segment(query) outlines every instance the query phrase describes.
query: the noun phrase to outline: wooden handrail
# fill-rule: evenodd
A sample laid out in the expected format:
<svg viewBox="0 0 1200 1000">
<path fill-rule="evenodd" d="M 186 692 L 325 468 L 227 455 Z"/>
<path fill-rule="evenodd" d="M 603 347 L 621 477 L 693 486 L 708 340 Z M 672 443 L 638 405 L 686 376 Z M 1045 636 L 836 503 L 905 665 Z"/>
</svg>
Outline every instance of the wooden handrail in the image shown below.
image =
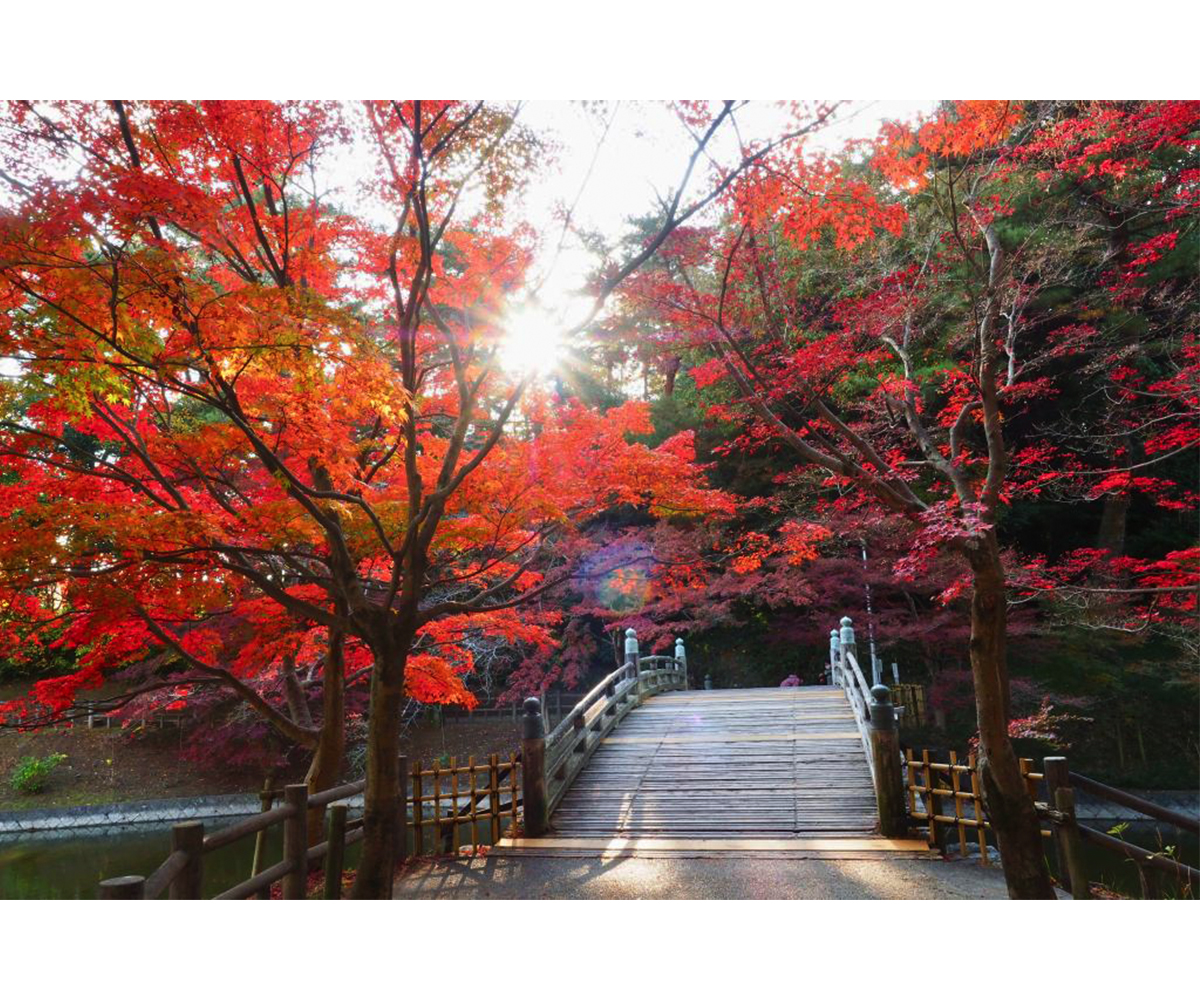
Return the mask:
<svg viewBox="0 0 1200 1000">
<path fill-rule="evenodd" d="M 853 652 L 847 650 L 845 654 L 846 658 L 852 669 L 852 674 L 854 678 L 858 683 L 858 690 L 861 696 L 864 708 L 869 718 L 869 706 L 871 698 L 870 687 L 866 681 L 856 657 Z"/>
<path fill-rule="evenodd" d="M 1075 772 L 1071 771 L 1069 777 L 1071 784 L 1075 787 L 1094 795 L 1141 812 L 1149 816 L 1172 824 L 1181 829 L 1194 834 L 1200 834 L 1200 821 L 1177 811 L 1157 804 L 1124 791 L 1117 789 Z"/>
<path fill-rule="evenodd" d="M 233 824 L 205 837 L 202 850 L 207 853 L 229 845 L 244 837 L 283 822 L 292 815 L 292 807 L 285 805 L 259 813 Z"/>
<path fill-rule="evenodd" d="M 551 747 L 575 727 L 575 718 L 582 715 L 604 695 L 607 688 L 627 676 L 636 676 L 636 669 L 628 662 L 608 675 L 586 694 L 560 722 L 546 738 L 547 751 L 548 755 Z"/>
<path fill-rule="evenodd" d="M 222 900 L 245 899 L 268 887 L 291 872 L 292 866 L 290 862 L 283 861 L 267 869 L 255 876 L 217 895 L 213 899 Z"/>
<path fill-rule="evenodd" d="M 638 694 L 650 695 L 675 687 L 686 686 L 685 662 L 679 657 L 656 655 L 632 660 L 608 675 L 586 695 L 545 740 L 546 816 L 551 815 L 587 761 L 606 737 L 638 703 Z"/>
<path fill-rule="evenodd" d="M 186 851 L 176 850 L 170 854 L 158 868 L 145 880 L 144 899 L 156 899 L 184 869 L 187 865 L 190 857 Z"/>
<path fill-rule="evenodd" d="M 1190 882 L 1200 880 L 1200 871 L 1185 864 L 1128 843 L 1122 840 L 1080 824 L 1078 828 L 1081 837 L 1111 851 L 1124 854 L 1139 864 L 1155 868 L 1186 879 Z"/>
<path fill-rule="evenodd" d="M 366 780 L 361 780 L 332 788 L 309 796 L 308 801 L 309 808 L 313 808 L 325 806 L 344 798 L 348 798 L 361 793 L 365 791 Z"/>
</svg>

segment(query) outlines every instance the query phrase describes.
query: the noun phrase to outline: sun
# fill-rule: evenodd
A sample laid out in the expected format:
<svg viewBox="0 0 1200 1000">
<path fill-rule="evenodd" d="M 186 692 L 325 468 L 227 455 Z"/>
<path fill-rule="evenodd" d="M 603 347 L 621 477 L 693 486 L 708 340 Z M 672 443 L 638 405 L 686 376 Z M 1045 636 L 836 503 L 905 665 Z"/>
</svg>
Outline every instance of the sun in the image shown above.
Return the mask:
<svg viewBox="0 0 1200 1000">
<path fill-rule="evenodd" d="M 516 307 L 509 312 L 505 321 L 505 333 L 500 348 L 500 360 L 504 368 L 513 373 L 524 376 L 543 376 L 549 374 L 564 361 L 566 346 L 563 335 L 565 325 L 559 317 L 536 301 L 530 301 Z"/>
</svg>

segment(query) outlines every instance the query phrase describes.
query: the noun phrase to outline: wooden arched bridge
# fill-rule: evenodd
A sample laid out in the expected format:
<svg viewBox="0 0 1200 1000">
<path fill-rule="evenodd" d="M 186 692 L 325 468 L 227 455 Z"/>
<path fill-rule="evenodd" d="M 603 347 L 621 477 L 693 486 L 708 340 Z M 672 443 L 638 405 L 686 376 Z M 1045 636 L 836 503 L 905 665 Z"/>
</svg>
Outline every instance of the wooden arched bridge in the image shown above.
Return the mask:
<svg viewBox="0 0 1200 1000">
<path fill-rule="evenodd" d="M 852 623 L 846 618 L 831 643 L 830 685 L 718 690 L 689 690 L 686 653 L 679 639 L 673 656 L 640 656 L 635 630 L 626 631 L 626 662 L 594 688 L 550 734 L 544 735 L 538 700 L 527 701 L 522 756 L 525 781 L 524 836 L 501 840 L 501 851 L 691 853 L 760 851 L 845 856 L 867 853 L 927 852 L 927 841 L 908 839 L 895 717 L 884 687 L 869 688 L 857 659 Z"/>
<path fill-rule="evenodd" d="M 845 617 L 831 635 L 828 685 L 733 690 L 691 690 L 683 641 L 677 640 L 673 656 L 641 656 L 634 630 L 627 630 L 625 663 L 589 692 L 548 735 L 539 699 L 526 700 L 520 754 L 429 767 L 400 757 L 398 793 L 409 832 L 402 851 L 416 854 L 457 852 L 464 825 L 474 848 L 481 832 L 496 854 L 702 856 L 711 854 L 843 858 L 926 855 L 956 837 L 961 855 L 977 845 L 981 862 L 987 865 L 989 828 L 973 756 L 934 761 L 930 751 L 900 753 L 896 712 L 873 655 L 870 686 L 859 663 L 852 621 Z M 284 899 L 304 899 L 308 872 L 323 862 L 325 898 L 340 898 L 345 848 L 363 837 L 362 818 L 348 815 L 365 782 L 357 781 L 311 795 L 302 783 L 285 787 L 281 806 L 264 790 L 262 813 L 208 834 L 197 820 L 172 827 L 172 852 L 150 876 L 124 876 L 101 881 L 98 894 L 105 898 L 200 898 L 207 855 L 248 836 L 257 838 L 251 877 L 215 895 L 229 900 L 269 895 L 278 882 Z M 1078 899 L 1092 894 L 1080 845 L 1085 840 L 1134 861 L 1148 897 L 1166 877 L 1193 896 L 1200 872 L 1162 853 L 1148 851 L 1076 822 L 1073 790 L 1080 789 L 1196 835 L 1197 820 L 1071 771 L 1064 757 L 1048 757 L 1040 774 L 1029 759 L 1020 763 L 1056 862 L 1059 881 Z M 260 865 L 267 830 L 283 827 L 282 861 L 267 867 Z M 326 810 L 325 840 L 309 843 L 313 810 Z M 912 827 L 925 827 L 922 839 L 910 838 Z"/>
</svg>

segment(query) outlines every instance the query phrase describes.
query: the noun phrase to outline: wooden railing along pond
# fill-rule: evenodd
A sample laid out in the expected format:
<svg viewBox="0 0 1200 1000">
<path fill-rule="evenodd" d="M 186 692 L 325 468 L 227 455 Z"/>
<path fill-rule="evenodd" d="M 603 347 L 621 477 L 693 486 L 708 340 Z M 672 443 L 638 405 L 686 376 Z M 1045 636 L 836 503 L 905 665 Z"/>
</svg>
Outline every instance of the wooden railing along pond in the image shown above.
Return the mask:
<svg viewBox="0 0 1200 1000">
<path fill-rule="evenodd" d="M 99 898 L 152 899 L 167 893 L 171 899 L 200 899 L 205 855 L 253 835 L 257 841 L 250 877 L 213 897 L 219 899 L 269 898 L 273 884 L 281 882 L 283 899 L 305 899 L 309 870 L 323 860 L 325 899 L 340 898 L 346 848 L 362 839 L 362 817 L 350 818 L 348 800 L 364 792 L 366 782 L 357 780 L 310 796 L 305 784 L 291 784 L 282 789 L 282 806 L 271 805 L 279 795 L 268 790 L 261 793 L 265 811 L 208 834 L 202 821 L 183 822 L 172 826 L 171 853 L 149 877 L 125 876 L 100 882 Z M 520 794 L 518 755 L 512 752 L 505 759 L 495 753 L 478 765 L 472 756 L 464 767 L 451 757 L 448 766 L 410 764 L 404 755 L 398 759 L 402 801 L 406 802 L 406 831 L 412 831 L 413 855 L 424 854 L 427 841 L 432 839 L 434 853 L 459 850 L 461 827 L 468 826 L 471 846 L 478 846 L 480 825 L 488 823 L 491 843 L 501 838 L 505 821 L 514 829 L 518 821 Z M 279 863 L 259 871 L 266 831 L 279 825 L 283 827 L 283 858 Z M 308 820 L 312 811 L 326 808 L 325 839 L 311 847 L 308 843 Z M 401 859 L 409 853 L 406 843 Z"/>
<path fill-rule="evenodd" d="M 1079 822 L 1076 815 L 1075 788 L 1130 809 L 1150 820 L 1166 823 L 1194 836 L 1200 834 L 1200 820 L 1071 771 L 1065 757 L 1046 757 L 1041 774 L 1033 770 L 1033 761 L 1024 757 L 1019 762 L 1030 794 L 1040 815 L 1049 825 L 1041 832 L 1052 844 L 1059 881 L 1076 898 L 1091 898 L 1090 881 L 1080 846 L 1085 841 L 1129 859 L 1136 867 L 1144 898 L 1157 898 L 1162 894 L 1153 872 L 1172 877 L 1181 892 L 1185 886 L 1193 898 L 1200 884 L 1200 871 L 1161 852 L 1150 851 Z M 977 841 L 982 865 L 988 864 L 988 839 L 991 831 L 981 793 L 975 755 L 969 755 L 964 765 L 951 750 L 948 763 L 931 760 L 930 750 L 923 750 L 918 760 L 911 749 L 906 753 L 912 822 L 926 825 L 930 846 L 945 851 L 945 835 L 957 834 L 961 854 L 966 854 L 968 839 Z M 1046 801 L 1038 801 L 1043 780 L 1046 787 Z"/>
<path fill-rule="evenodd" d="M 487 822 L 490 843 L 521 827 L 532 837 L 545 831 L 545 821 L 602 740 L 642 700 L 661 691 L 688 688 L 684 642 L 677 639 L 674 656 L 639 656 L 635 630 L 626 630 L 626 662 L 585 695 L 546 738 L 540 699 L 526 699 L 523 720 L 525 737 L 520 754 L 492 755 L 479 765 L 472 756 L 463 767 L 451 756 L 447 765 L 423 765 L 400 756 L 401 793 L 415 855 L 423 854 L 431 831 L 434 853 L 457 852 L 461 843 L 479 847 L 481 824 Z M 188 821 L 172 827 L 171 854 L 149 877 L 125 876 L 100 882 L 100 898 L 154 899 L 166 893 L 173 899 L 200 899 L 205 855 L 253 835 L 257 839 L 250 877 L 213 897 L 219 899 L 269 898 L 273 884 L 281 882 L 283 899 L 305 899 L 308 873 L 317 862 L 324 862 L 324 898 L 340 898 L 345 849 L 363 838 L 361 817 L 350 818 L 348 800 L 364 792 L 366 782 L 357 780 L 310 796 L 304 784 L 287 785 L 281 793 L 265 789 L 260 795 L 263 812 L 208 834 L 202 822 Z M 283 827 L 283 860 L 259 871 L 267 830 Z M 307 836 L 308 816 L 317 809 L 326 809 L 325 840 L 309 847 Z"/>
</svg>

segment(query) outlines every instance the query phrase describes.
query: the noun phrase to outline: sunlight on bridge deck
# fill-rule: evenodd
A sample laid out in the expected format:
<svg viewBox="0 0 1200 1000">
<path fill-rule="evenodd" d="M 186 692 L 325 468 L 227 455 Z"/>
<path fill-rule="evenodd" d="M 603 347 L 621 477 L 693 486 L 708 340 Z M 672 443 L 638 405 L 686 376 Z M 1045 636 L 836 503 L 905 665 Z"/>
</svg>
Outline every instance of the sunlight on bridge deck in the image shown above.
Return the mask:
<svg viewBox="0 0 1200 1000">
<path fill-rule="evenodd" d="M 682 846 L 694 851 L 725 850 L 730 840 L 738 850 L 861 851 L 924 849 L 923 842 L 903 841 L 904 847 L 892 848 L 873 834 L 876 824 L 874 789 L 853 714 L 841 689 L 824 687 L 662 693 L 631 712 L 614 734 L 605 739 L 552 816 L 551 825 L 560 849 L 575 841 L 579 850 L 668 850 L 667 841 L 687 841 Z M 533 848 L 533 843 L 509 842 L 503 846 Z"/>
</svg>

